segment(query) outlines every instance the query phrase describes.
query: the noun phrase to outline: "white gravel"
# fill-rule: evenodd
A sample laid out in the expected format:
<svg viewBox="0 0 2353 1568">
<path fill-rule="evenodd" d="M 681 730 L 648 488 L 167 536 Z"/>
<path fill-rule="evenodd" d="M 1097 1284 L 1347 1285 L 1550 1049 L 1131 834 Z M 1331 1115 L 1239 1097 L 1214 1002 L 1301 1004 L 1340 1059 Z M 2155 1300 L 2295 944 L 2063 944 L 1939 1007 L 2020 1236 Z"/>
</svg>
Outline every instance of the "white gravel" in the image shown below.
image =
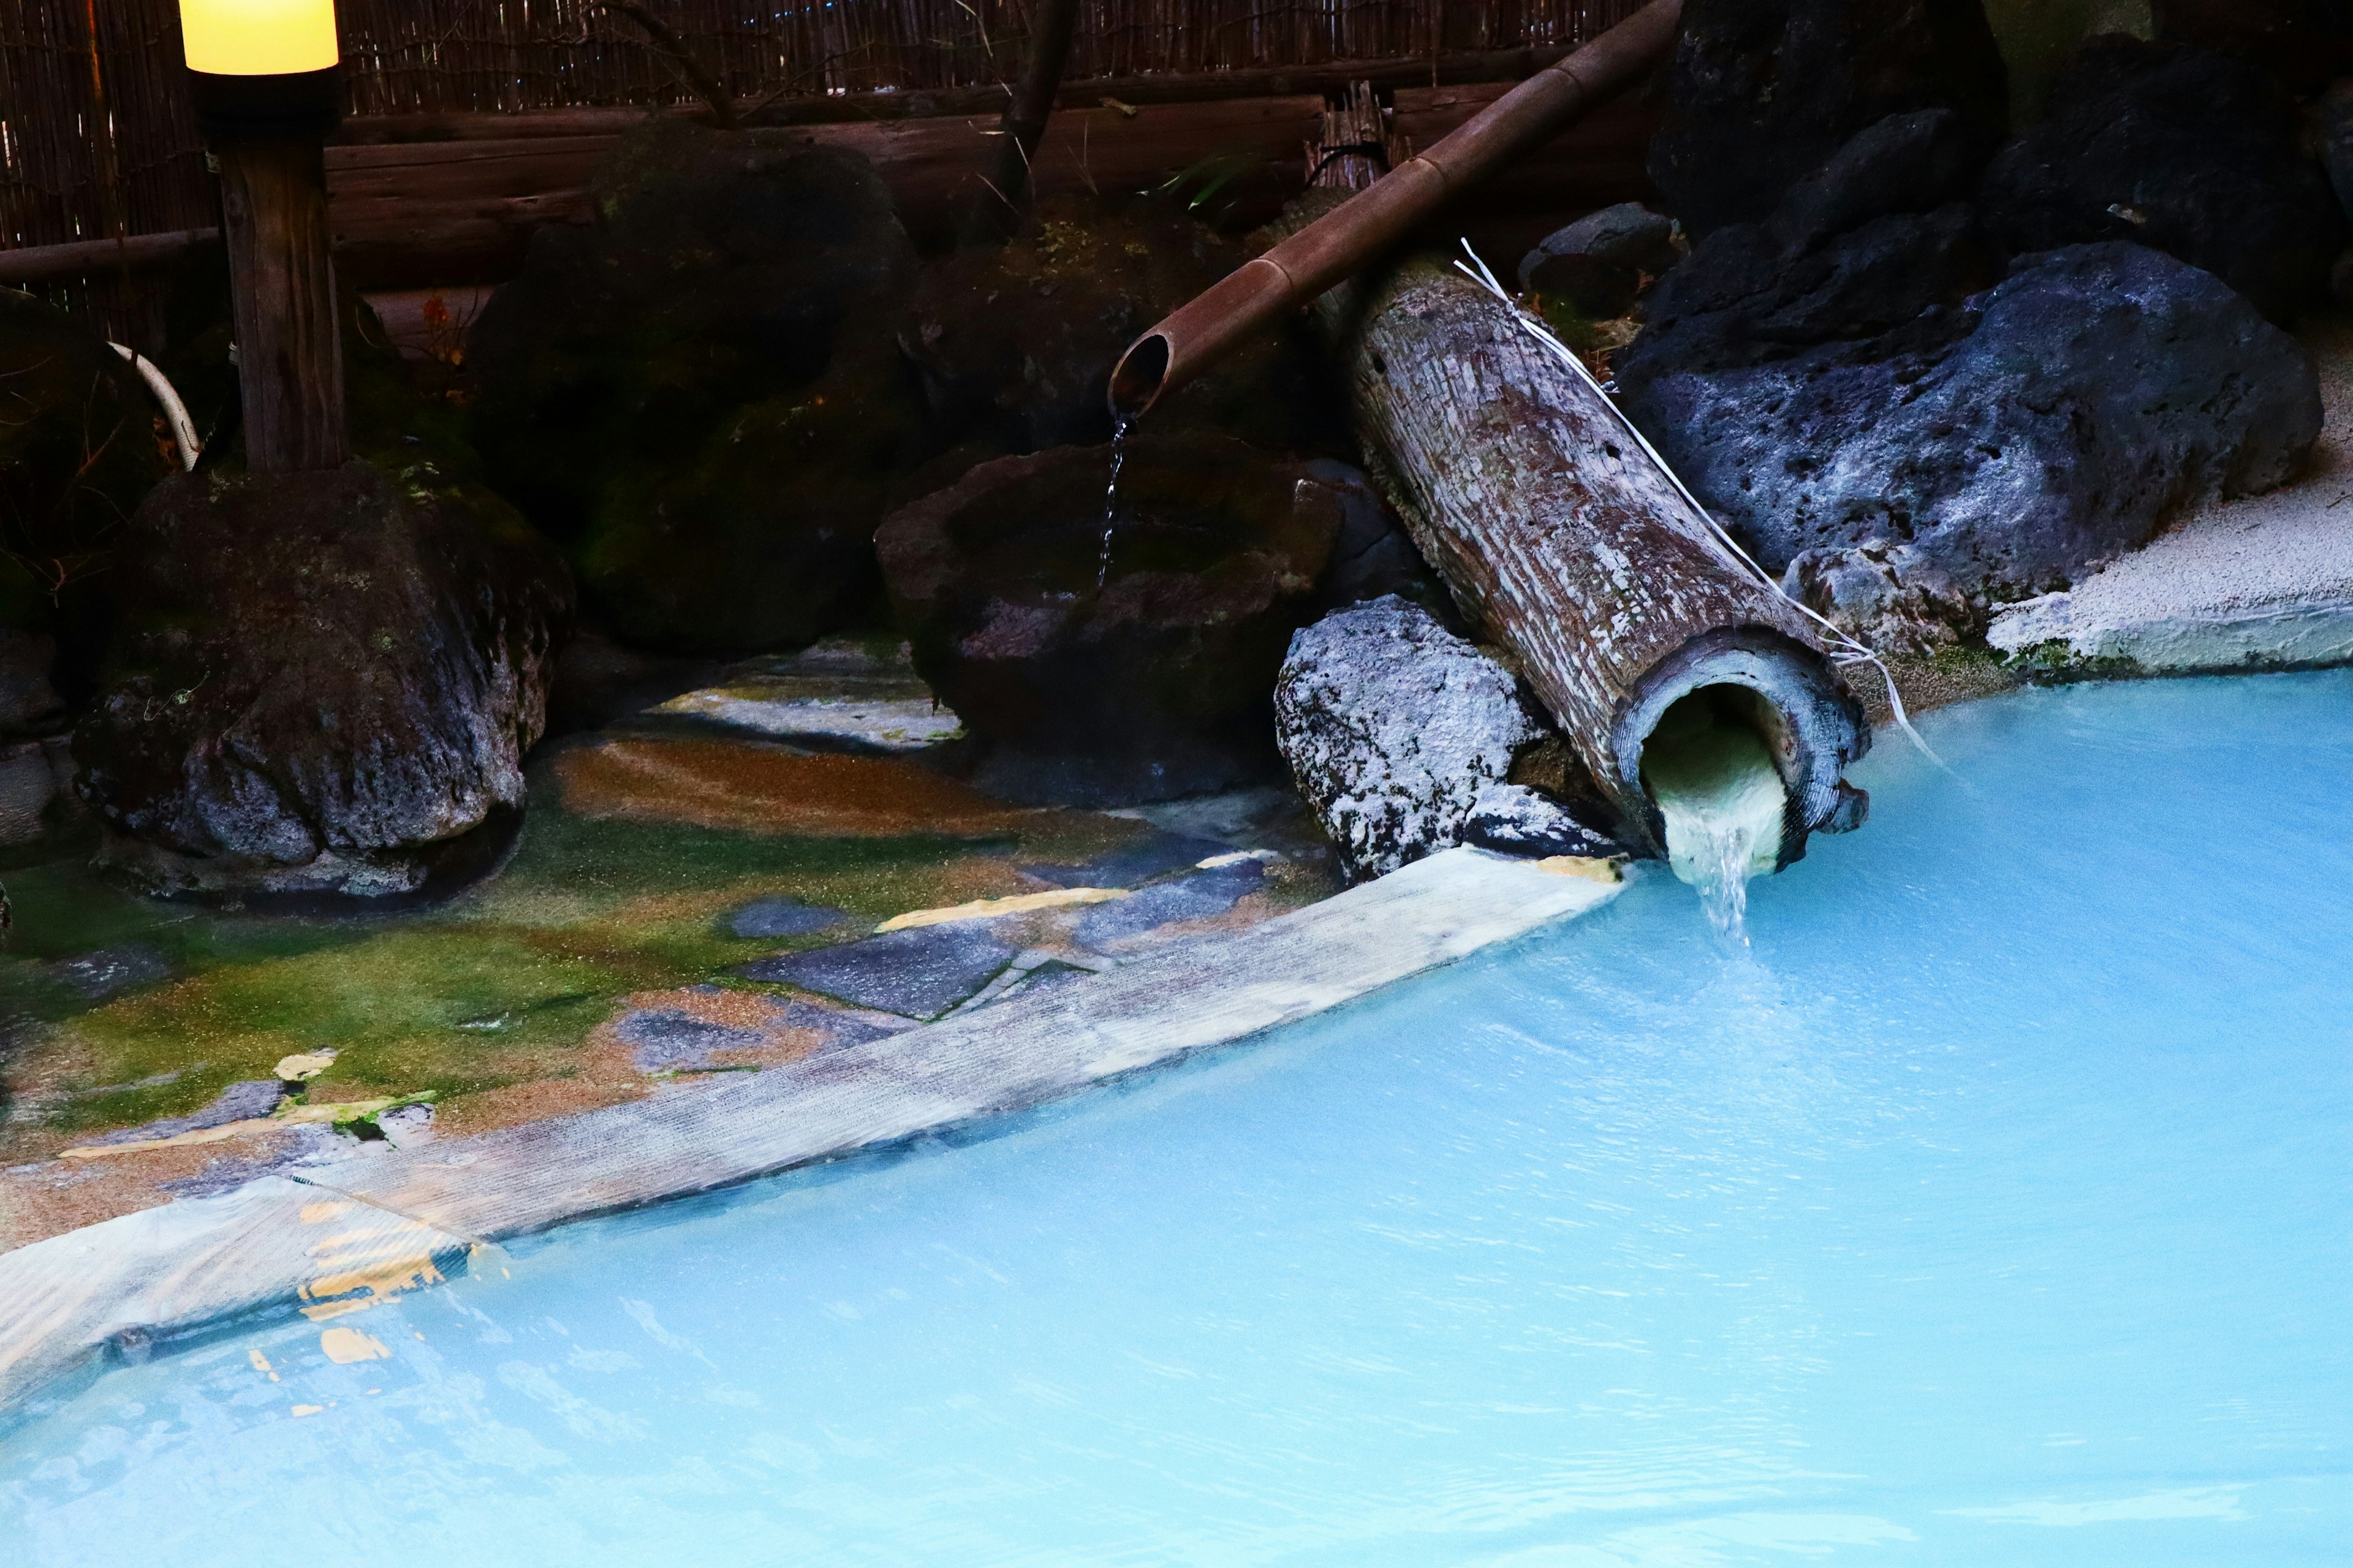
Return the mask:
<svg viewBox="0 0 2353 1568">
<path fill-rule="evenodd" d="M 2292 668 L 2353 661 L 2353 315 L 2339 315 L 2298 333 L 2317 364 L 2325 409 L 2324 433 L 2298 479 L 2269 494 L 2208 505 L 2141 549 L 2105 566 L 2069 590 L 2014 605 L 1997 616 L 1989 634 L 1994 647 L 2010 653 L 2061 641 L 2072 662 L 2123 658 L 2151 672 Z"/>
</svg>

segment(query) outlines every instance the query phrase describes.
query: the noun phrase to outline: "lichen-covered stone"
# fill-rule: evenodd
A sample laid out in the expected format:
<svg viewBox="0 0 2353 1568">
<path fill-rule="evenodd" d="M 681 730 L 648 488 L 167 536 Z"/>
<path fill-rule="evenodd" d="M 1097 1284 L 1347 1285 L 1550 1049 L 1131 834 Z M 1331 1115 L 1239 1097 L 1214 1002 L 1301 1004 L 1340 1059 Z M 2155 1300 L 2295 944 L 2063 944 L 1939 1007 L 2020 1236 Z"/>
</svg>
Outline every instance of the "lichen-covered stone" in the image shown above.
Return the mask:
<svg viewBox="0 0 2353 1568">
<path fill-rule="evenodd" d="M 524 802 L 522 756 L 543 731 L 552 654 L 570 606 L 569 579 L 554 553 L 492 498 L 456 488 L 436 491 L 357 461 L 334 471 L 282 475 L 197 472 L 159 485 L 127 529 L 111 590 L 121 625 L 97 699 L 75 733 L 80 794 L 113 836 L 107 855 L 132 879 L 157 892 L 402 894 L 482 868 Z"/>
<path fill-rule="evenodd" d="M 1561 804 L 1524 784 L 1493 783 L 1481 791 L 1462 827 L 1462 842 L 1511 854 L 1537 857 L 1567 856 L 1602 858 L 1619 853 L 1618 847 L 1611 839 L 1577 821 Z"/>
<path fill-rule="evenodd" d="M 1278 742 L 1301 792 L 1322 821 L 1352 879 L 1378 876 L 1461 842 L 1475 814 L 1489 823 L 1500 841 L 1524 831 L 1526 853 L 1609 853 L 1599 835 L 1567 837 L 1567 813 L 1531 791 L 1504 795 L 1515 755 L 1541 742 L 1546 731 L 1524 704 L 1513 675 L 1492 657 L 1447 630 L 1423 608 L 1392 595 L 1336 612 L 1294 636 L 1277 685 Z M 1556 837 L 1575 847 L 1549 847 Z"/>
</svg>

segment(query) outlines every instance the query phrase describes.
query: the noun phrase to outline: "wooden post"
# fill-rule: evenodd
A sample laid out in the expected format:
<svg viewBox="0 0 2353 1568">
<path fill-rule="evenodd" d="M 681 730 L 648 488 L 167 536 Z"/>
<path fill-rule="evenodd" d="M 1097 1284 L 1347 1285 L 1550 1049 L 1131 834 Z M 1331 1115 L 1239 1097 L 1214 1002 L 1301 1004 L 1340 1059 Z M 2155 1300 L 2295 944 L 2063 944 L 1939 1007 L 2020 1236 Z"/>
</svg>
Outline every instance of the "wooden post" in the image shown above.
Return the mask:
<svg viewBox="0 0 2353 1568">
<path fill-rule="evenodd" d="M 192 71 L 200 123 L 220 176 L 223 230 L 228 256 L 248 467 L 255 473 L 287 473 L 337 468 L 348 458 L 340 324 L 327 207 L 322 144 L 342 113 L 340 73 L 328 70 L 248 78 Z"/>
<path fill-rule="evenodd" d="M 314 139 L 223 142 L 216 145 L 248 468 L 259 474 L 337 468 L 348 458 L 340 325 L 328 224 L 322 144 Z"/>
</svg>

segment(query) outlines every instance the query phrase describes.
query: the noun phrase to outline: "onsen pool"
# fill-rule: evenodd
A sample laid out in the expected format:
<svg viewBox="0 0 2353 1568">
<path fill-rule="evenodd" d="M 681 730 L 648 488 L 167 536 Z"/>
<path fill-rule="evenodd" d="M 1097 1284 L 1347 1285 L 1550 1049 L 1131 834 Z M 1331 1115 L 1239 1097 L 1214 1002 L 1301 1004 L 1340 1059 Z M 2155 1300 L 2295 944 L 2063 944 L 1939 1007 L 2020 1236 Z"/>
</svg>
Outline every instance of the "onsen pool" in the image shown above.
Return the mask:
<svg viewBox="0 0 2353 1568">
<path fill-rule="evenodd" d="M 0 1440 L 0 1555 L 12 1564 L 1511 1564 L 1511 1568 L 1777 1563 L 2285 1565 L 2353 1558 L 2353 675 L 2324 674 L 2036 691 L 1939 714 L 1926 727 L 1949 775 L 1891 738 L 1861 774 L 1876 795 L 1872 825 L 1752 888 L 1749 952 L 1712 937 L 1691 889 L 1654 871 L 1606 910 L 1251 1046 L 943 1143 L 517 1244 L 507 1264 L 334 1322 L 345 1341 L 297 1316 L 112 1373 Z"/>
</svg>

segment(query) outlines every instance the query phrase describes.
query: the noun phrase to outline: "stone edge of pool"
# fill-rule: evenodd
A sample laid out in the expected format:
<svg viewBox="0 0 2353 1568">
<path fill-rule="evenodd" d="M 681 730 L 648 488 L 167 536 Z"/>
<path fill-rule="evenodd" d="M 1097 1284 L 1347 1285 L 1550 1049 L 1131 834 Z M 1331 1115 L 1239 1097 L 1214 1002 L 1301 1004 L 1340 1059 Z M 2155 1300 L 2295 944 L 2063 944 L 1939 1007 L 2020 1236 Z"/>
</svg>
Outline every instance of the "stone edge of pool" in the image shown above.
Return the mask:
<svg viewBox="0 0 2353 1568">
<path fill-rule="evenodd" d="M 1037 1106 L 1114 1078 L 1260 1035 L 1609 901 L 1620 887 L 1472 848 L 1454 848 L 1263 924 L 1168 948 L 1080 984 L 710 1087 L 397 1152 L 378 1152 L 255 1181 L 216 1197 L 176 1201 L 0 1254 L 0 1430 L 16 1422 L 31 1398 L 55 1394 L 162 1344 L 258 1313 L 296 1307 L 322 1321 L 447 1278 L 482 1247 L 569 1222 L 702 1193 Z"/>
</svg>

